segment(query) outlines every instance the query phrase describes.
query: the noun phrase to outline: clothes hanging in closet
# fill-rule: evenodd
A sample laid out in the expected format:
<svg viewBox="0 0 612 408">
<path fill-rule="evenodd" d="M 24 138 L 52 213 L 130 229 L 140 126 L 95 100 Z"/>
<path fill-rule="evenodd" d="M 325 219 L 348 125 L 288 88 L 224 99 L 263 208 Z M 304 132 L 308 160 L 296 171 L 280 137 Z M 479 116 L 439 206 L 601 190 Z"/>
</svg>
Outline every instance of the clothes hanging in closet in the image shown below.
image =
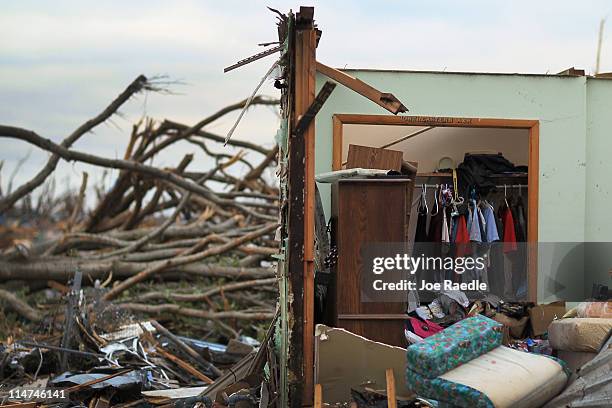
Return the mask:
<svg viewBox="0 0 612 408">
<path fill-rule="evenodd" d="M 507 206 L 503 206 L 499 208 L 502 212 L 503 226 L 504 233 L 503 234 L 503 248 L 505 253 L 513 252 L 517 250 L 516 238 L 514 220 L 512 213 L 511 208 Z"/>
<path fill-rule="evenodd" d="M 469 213 L 468 218 L 468 225 L 467 225 L 469 232 L 469 237 L 470 241 L 475 242 L 482 242 L 482 236 L 480 226 L 480 219 L 479 210 L 475 200 L 472 200 L 473 208 L 471 207 L 468 208 Z"/>
<path fill-rule="evenodd" d="M 524 208 L 523 201 L 521 196 L 516 198 L 516 203 L 512 207 L 513 218 L 515 223 L 515 234 L 517 242 L 526 242 L 527 238 L 526 225 Z"/>
<path fill-rule="evenodd" d="M 441 235 L 441 242 L 446 243 L 450 243 L 449 222 L 451 217 L 448 217 L 449 208 L 444 208 L 442 212 L 443 214 L 442 232 Z"/>
<path fill-rule="evenodd" d="M 431 215 L 430 219 L 429 230 L 429 236 L 428 242 L 442 242 L 442 231 L 444 219 L 443 221 L 443 215 L 444 211 L 438 207 L 437 212 Z"/>
<path fill-rule="evenodd" d="M 426 242 L 428 239 L 427 222 L 427 218 L 428 212 L 426 206 L 424 206 L 422 200 L 421 200 L 418 207 L 417 224 L 415 236 L 415 242 Z"/>
<path fill-rule="evenodd" d="M 515 223 L 515 232 L 518 247 L 516 252 L 512 259 L 513 267 L 512 281 L 515 295 L 519 298 L 527 294 L 527 272 L 528 268 L 527 261 L 527 250 L 525 243 L 527 240 L 527 236 L 525 210 L 522 198 L 519 194 L 512 208 L 514 209 L 513 215 Z"/>
<path fill-rule="evenodd" d="M 462 257 L 470 253 L 469 242 L 470 244 L 470 238 L 467 226 L 466 219 L 466 215 L 459 215 L 457 220 L 457 224 L 455 240 L 456 248 L 457 246 L 456 255 L 458 257 Z"/>
<path fill-rule="evenodd" d="M 485 220 L 485 234 L 486 242 L 492 243 L 493 242 L 499 241 L 500 238 L 493 207 L 487 202 L 485 202 L 483 211 L 483 215 Z"/>
</svg>

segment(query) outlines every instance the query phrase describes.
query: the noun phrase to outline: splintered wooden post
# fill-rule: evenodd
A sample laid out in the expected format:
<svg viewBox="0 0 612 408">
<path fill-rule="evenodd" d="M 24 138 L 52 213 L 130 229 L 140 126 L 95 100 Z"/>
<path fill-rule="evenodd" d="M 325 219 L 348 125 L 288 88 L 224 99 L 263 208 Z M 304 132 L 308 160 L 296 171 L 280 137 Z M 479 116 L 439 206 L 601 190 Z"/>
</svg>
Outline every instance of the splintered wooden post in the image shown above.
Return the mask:
<svg viewBox="0 0 612 408">
<path fill-rule="evenodd" d="M 82 272 L 77 268 L 75 272 L 71 290 L 68 297 L 68 302 L 65 313 L 64 330 L 62 340 L 60 344 L 64 349 L 72 349 L 74 318 L 77 312 L 78 303 L 80 290 L 81 290 L 82 278 Z M 68 369 L 68 362 L 69 354 L 63 351 L 60 355 L 60 366 L 63 372 Z"/>
<path fill-rule="evenodd" d="M 315 183 L 314 176 L 315 134 L 315 123 L 311 121 L 300 136 L 292 132 L 289 139 L 289 178 L 288 182 L 289 194 L 288 200 L 289 206 L 287 231 L 289 249 L 288 260 L 290 291 L 289 313 L 295 322 L 290 329 L 290 348 L 288 369 L 293 372 L 293 379 L 289 385 L 289 407 L 313 406 L 314 385 L 314 212 Z M 316 31 L 312 17 L 314 9 L 310 7 L 301 7 L 296 16 L 296 26 L 294 38 L 294 57 L 295 77 L 293 81 L 295 103 L 292 109 L 291 128 L 296 129 L 301 117 L 305 115 L 315 98 Z"/>
<path fill-rule="evenodd" d="M 386 368 L 386 386 L 387 392 L 388 408 L 397 408 L 397 403 L 395 385 L 394 373 L 392 368 Z"/>
<path fill-rule="evenodd" d="M 322 390 L 322 386 L 321 384 L 317 384 L 315 385 L 314 396 L 314 408 L 322 408 L 323 404 Z"/>
</svg>

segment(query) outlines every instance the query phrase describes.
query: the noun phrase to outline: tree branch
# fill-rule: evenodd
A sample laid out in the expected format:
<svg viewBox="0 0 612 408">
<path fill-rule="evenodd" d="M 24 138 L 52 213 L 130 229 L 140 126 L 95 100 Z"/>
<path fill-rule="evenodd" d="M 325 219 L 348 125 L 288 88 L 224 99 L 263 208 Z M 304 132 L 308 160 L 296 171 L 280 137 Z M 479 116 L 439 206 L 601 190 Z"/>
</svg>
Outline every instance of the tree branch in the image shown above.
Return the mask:
<svg viewBox="0 0 612 408">
<path fill-rule="evenodd" d="M 273 311 L 267 312 L 225 311 L 221 312 L 212 312 L 204 310 L 188 308 L 175 304 L 170 304 L 150 305 L 135 303 L 122 303 L 117 305 L 119 308 L 132 311 L 158 315 L 165 313 L 175 314 L 191 317 L 214 320 L 228 319 L 247 320 L 271 320 L 275 314 Z"/>
<path fill-rule="evenodd" d="M 40 136 L 34 132 L 24 129 L 10 126 L 0 125 L 0 137 L 5 137 L 17 139 L 27 142 L 47 151 L 51 152 L 67 161 L 79 161 L 98 166 L 132 171 L 147 175 L 164 180 L 176 186 L 205 197 L 220 206 L 231 206 L 257 218 L 272 221 L 277 221 L 276 217 L 271 216 L 257 212 L 233 200 L 228 200 L 220 198 L 210 190 L 192 181 L 179 176 L 170 171 L 160 169 L 131 160 L 109 159 L 78 151 L 68 149 Z"/>
<path fill-rule="evenodd" d="M 230 283 L 209 289 L 202 293 L 197 293 L 193 294 L 189 293 L 168 293 L 159 291 L 146 293 L 137 297 L 136 300 L 140 302 L 161 299 L 184 302 L 197 302 L 205 300 L 217 294 L 260 286 L 267 286 L 277 284 L 277 277 L 272 278 L 251 280 Z"/>
<path fill-rule="evenodd" d="M 82 136 L 112 116 L 130 97 L 148 87 L 148 82 L 146 76 L 140 75 L 109 105 L 100 114 L 89 120 L 79 127 L 70 135 L 61 142 L 61 147 L 68 148 Z M 13 192 L 0 200 L 0 214 L 13 206 L 16 202 L 42 184 L 55 169 L 61 156 L 55 153 L 48 161 L 44 168 L 33 178 L 18 188 Z"/>
<path fill-rule="evenodd" d="M 42 320 L 42 317 L 39 312 L 20 299 L 12 293 L 7 291 L 3 289 L 0 289 L 0 300 L 4 301 L 8 307 L 9 307 L 19 314 L 20 316 L 24 317 L 29 320 L 34 322 L 38 322 Z"/>
<path fill-rule="evenodd" d="M 155 274 L 161 272 L 170 268 L 195 262 L 200 261 L 208 257 L 221 254 L 225 252 L 261 236 L 271 232 L 277 228 L 277 224 L 270 224 L 253 232 L 246 234 L 227 243 L 210 248 L 201 252 L 189 255 L 180 256 L 159 262 L 155 263 L 152 267 L 148 268 L 116 285 L 108 292 L 104 295 L 104 299 L 109 301 L 115 298 L 124 291 L 139 282 L 146 279 Z M 185 251 L 188 254 L 189 250 Z"/>
</svg>

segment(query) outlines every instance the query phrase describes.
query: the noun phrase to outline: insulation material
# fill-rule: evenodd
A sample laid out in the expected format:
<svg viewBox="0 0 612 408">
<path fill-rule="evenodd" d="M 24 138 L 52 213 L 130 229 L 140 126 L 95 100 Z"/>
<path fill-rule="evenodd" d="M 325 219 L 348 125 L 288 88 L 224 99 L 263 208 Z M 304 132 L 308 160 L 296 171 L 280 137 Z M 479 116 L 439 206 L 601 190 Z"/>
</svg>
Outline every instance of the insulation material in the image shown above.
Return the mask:
<svg viewBox="0 0 612 408">
<path fill-rule="evenodd" d="M 350 168 L 352 169 L 347 169 L 328 172 L 317 174 L 314 179 L 319 183 L 333 183 L 338 181 L 342 179 L 354 178 L 359 177 L 366 177 L 383 176 L 389 174 L 388 170 L 373 169 L 355 168 Z"/>
<path fill-rule="evenodd" d="M 440 378 L 456 383 L 468 386 L 481 392 L 487 396 L 496 408 L 511 407 L 520 407 L 524 408 L 539 407 L 560 393 L 567 383 L 567 375 L 560 364 L 552 359 L 541 355 L 519 351 L 505 346 L 501 346 L 444 374 Z"/>
<path fill-rule="evenodd" d="M 162 390 L 142 391 L 142 395 L 147 398 L 154 399 L 152 398 L 167 399 L 177 399 L 194 397 L 198 396 L 204 392 L 208 387 L 206 386 L 202 386 L 198 387 L 189 387 L 170 389 Z"/>
<path fill-rule="evenodd" d="M 396 392 L 399 399 L 411 399 L 414 395 L 404 384 L 405 357 L 406 349 L 373 341 L 340 328 L 334 328 L 323 325 L 317 325 L 315 332 L 315 382 L 322 385 L 324 398 L 326 403 L 335 403 L 351 401 L 351 387 L 366 386 L 373 390 L 386 390 L 386 380 L 385 373 L 387 368 L 393 368 L 396 384 Z"/>
<path fill-rule="evenodd" d="M 598 352 L 612 330 L 612 319 L 594 318 L 570 318 L 553 321 L 549 327 L 548 333 L 550 345 L 553 349 L 571 351 Z"/>
<path fill-rule="evenodd" d="M 130 324 L 121 326 L 119 329 L 111 333 L 100 334 L 100 337 L 108 341 L 115 341 L 129 338 L 138 337 L 143 333 L 143 328 L 149 332 L 153 333 L 157 330 L 154 328 L 150 321 L 142 321 L 144 322 Z"/>
</svg>

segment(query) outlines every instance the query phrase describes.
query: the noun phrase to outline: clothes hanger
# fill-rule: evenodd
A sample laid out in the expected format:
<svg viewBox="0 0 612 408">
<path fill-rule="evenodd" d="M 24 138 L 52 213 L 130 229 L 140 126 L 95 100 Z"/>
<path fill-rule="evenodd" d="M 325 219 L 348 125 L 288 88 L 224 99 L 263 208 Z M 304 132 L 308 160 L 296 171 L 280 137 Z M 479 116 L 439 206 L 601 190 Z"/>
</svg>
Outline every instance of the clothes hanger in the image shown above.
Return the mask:
<svg viewBox="0 0 612 408">
<path fill-rule="evenodd" d="M 508 185 L 504 184 L 504 201 L 508 209 L 510 208 L 510 207 L 507 200 L 507 186 Z"/>
<path fill-rule="evenodd" d="M 460 196 L 459 197 L 458 188 L 458 183 L 457 178 L 456 169 L 453 169 L 453 185 L 454 195 L 453 202 L 455 206 L 455 210 L 456 210 L 456 206 L 464 203 L 464 198 Z"/>
<path fill-rule="evenodd" d="M 421 208 L 425 207 L 425 213 L 426 215 L 429 211 L 426 198 L 427 189 L 427 185 L 426 184 L 422 184 L 421 193 Z"/>
<path fill-rule="evenodd" d="M 433 211 L 433 207 L 431 215 L 434 216 L 438 214 L 439 210 L 438 193 L 439 195 L 438 184 L 436 184 L 434 193 L 434 197 L 435 213 Z"/>
</svg>

